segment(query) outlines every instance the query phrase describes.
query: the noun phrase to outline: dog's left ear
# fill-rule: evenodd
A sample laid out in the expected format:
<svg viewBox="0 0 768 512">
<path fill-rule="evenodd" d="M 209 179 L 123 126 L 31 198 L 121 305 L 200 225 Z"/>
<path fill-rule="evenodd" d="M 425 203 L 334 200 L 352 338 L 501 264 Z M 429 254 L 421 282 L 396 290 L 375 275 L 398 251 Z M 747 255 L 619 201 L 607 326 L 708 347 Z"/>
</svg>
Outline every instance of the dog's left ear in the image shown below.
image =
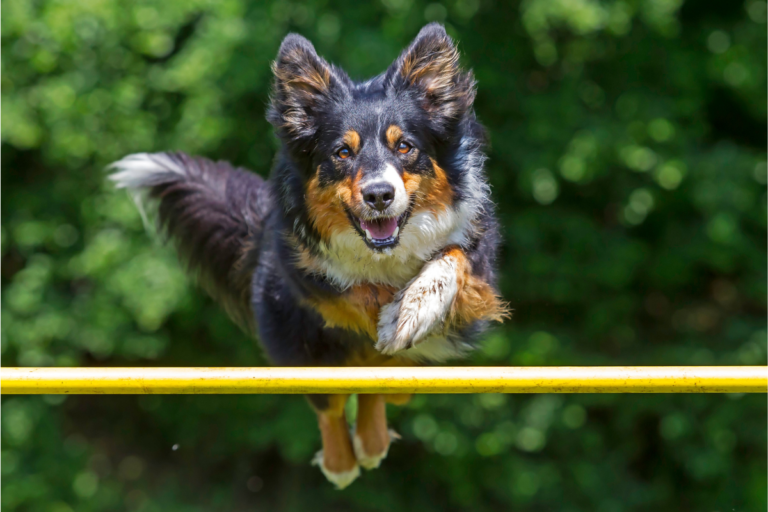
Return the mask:
<svg viewBox="0 0 768 512">
<path fill-rule="evenodd" d="M 462 117 L 471 107 L 475 97 L 475 81 L 472 73 L 463 71 L 459 66 L 459 53 L 453 41 L 442 26 L 436 22 L 424 26 L 412 43 L 395 62 L 388 72 L 389 81 L 398 90 L 412 91 L 420 95 L 422 105 L 433 120 L 445 126 Z"/>
</svg>

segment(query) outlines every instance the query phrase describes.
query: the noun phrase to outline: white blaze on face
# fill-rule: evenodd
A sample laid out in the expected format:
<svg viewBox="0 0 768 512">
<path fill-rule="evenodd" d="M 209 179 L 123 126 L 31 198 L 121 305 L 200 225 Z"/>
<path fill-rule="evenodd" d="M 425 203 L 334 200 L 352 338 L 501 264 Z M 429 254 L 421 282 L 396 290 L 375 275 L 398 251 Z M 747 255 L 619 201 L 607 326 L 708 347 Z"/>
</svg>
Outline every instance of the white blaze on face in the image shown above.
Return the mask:
<svg viewBox="0 0 768 512">
<path fill-rule="evenodd" d="M 392 164 L 387 163 L 383 171 L 363 180 L 360 184 L 361 189 L 365 189 L 365 187 L 378 183 L 387 183 L 391 185 L 395 191 L 394 195 L 394 199 L 387 211 L 388 216 L 396 217 L 404 213 L 408 205 L 408 199 L 403 180 L 400 175 Z"/>
<path fill-rule="evenodd" d="M 364 282 L 391 285 L 401 289 L 417 275 L 427 261 L 440 249 L 451 244 L 462 245 L 466 243 L 477 210 L 471 202 L 464 202 L 456 209 L 452 207 L 441 210 L 423 210 L 414 212 L 399 231 L 399 242 L 395 247 L 377 251 L 371 250 L 358 232 L 351 225 L 345 230 L 333 235 L 324 251 L 325 257 L 318 262 L 318 268 L 333 282 L 343 289 Z M 362 178 L 369 183 L 386 179 L 395 189 L 397 195 L 386 216 L 401 215 L 408 207 L 409 202 L 402 178 L 393 165 L 386 165 L 379 174 Z M 404 352 L 422 352 L 422 346 Z"/>
</svg>

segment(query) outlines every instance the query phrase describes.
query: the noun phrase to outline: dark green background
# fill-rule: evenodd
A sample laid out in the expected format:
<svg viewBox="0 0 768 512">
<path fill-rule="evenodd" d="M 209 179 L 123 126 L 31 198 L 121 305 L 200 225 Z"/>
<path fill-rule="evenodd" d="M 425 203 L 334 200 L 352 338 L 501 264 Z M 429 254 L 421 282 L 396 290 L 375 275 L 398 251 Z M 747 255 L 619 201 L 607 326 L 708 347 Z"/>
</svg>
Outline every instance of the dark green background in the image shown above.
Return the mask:
<svg viewBox="0 0 768 512">
<path fill-rule="evenodd" d="M 4 0 L 2 23 L 2 353 L 4 366 L 222 366 L 266 364 L 256 344 L 237 331 L 213 302 L 186 281 L 171 249 L 149 237 L 131 200 L 105 183 L 103 166 L 131 152 L 174 149 L 228 160 L 266 175 L 277 144 L 264 118 L 272 59 L 284 34 L 296 30 L 314 41 L 319 52 L 360 79 L 382 71 L 428 20 L 444 21 L 479 80 L 476 111 L 491 133 L 489 172 L 503 227 L 502 290 L 516 312 L 467 363 L 485 365 L 749 365 L 766 363 L 766 2 L 657 0 L 616 2 L 461 0 L 441 4 L 404 0 L 305 3 L 177 0 L 125 2 Z M 740 395 L 419 396 L 408 407 L 390 409 L 391 425 L 403 435 L 384 464 L 342 492 L 335 491 L 309 463 L 320 442 L 313 414 L 300 396 L 6 397 L 2 409 L 2 505 L 4 511 L 418 510 L 537 511 L 764 511 L 766 507 L 766 396 Z"/>
</svg>

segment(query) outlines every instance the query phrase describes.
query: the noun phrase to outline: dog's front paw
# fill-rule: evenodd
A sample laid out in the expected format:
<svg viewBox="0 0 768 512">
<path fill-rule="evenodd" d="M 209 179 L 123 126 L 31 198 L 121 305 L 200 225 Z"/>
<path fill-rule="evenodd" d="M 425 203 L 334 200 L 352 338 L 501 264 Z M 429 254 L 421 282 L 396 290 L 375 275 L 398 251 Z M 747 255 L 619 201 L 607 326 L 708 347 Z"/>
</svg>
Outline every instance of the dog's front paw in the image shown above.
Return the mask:
<svg viewBox="0 0 768 512">
<path fill-rule="evenodd" d="M 441 332 L 457 292 L 457 274 L 456 263 L 453 258 L 439 258 L 428 263 L 417 277 L 395 296 L 395 300 L 382 308 L 379 319 L 376 349 L 385 354 L 391 354 L 411 348 L 431 335 Z"/>
</svg>

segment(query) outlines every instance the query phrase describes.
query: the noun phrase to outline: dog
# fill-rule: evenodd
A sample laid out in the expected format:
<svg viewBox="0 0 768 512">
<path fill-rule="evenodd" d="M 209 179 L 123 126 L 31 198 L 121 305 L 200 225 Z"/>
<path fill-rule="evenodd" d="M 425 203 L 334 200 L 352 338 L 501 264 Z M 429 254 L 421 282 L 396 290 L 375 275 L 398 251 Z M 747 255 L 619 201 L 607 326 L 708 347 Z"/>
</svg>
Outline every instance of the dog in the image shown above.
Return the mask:
<svg viewBox="0 0 768 512">
<path fill-rule="evenodd" d="M 461 70 L 457 48 L 440 24 L 428 24 L 385 73 L 363 82 L 352 81 L 344 71 L 320 58 L 309 40 L 292 33 L 284 39 L 272 68 L 274 77 L 267 117 L 281 143 L 268 180 L 232 165 L 177 153 L 134 154 L 112 164 L 114 184 L 156 205 L 159 224 L 175 243 L 190 272 L 241 328 L 259 338 L 272 364 L 283 366 L 397 366 L 442 361 L 467 355 L 490 322 L 505 319 L 508 309 L 497 293 L 495 264 L 500 236 L 484 168 L 485 133 L 472 110 L 477 87 L 471 71 Z M 409 395 L 359 395 L 357 424 L 350 434 L 344 412 L 347 395 L 309 395 L 308 400 L 317 413 L 323 448 L 315 460 L 328 480 L 341 489 L 356 479 L 362 468 L 375 469 L 386 456 L 394 433 L 387 428 L 385 403 L 405 404 Z"/>
</svg>

